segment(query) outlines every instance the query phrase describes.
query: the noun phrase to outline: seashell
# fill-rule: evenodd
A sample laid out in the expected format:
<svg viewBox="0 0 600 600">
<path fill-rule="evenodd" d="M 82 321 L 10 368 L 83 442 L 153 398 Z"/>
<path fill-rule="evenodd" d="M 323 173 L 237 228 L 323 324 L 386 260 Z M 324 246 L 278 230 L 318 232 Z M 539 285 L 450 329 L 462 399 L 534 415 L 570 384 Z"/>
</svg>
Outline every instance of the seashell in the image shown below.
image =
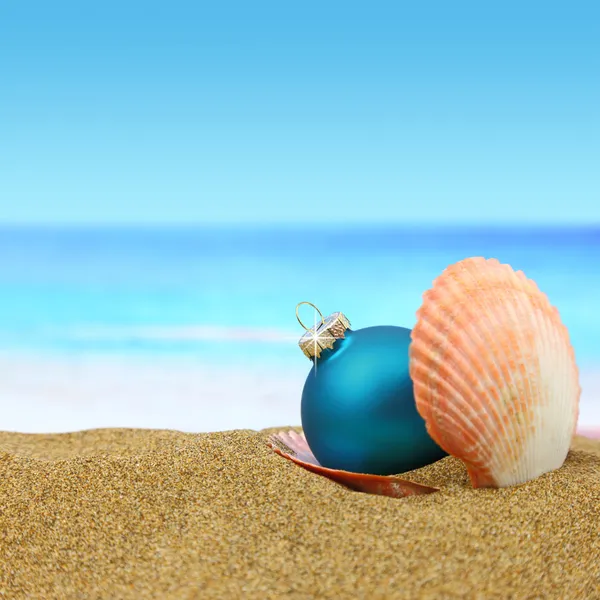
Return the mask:
<svg viewBox="0 0 600 600">
<path fill-rule="evenodd" d="M 473 487 L 505 487 L 520 484 L 563 466 L 577 425 L 580 393 L 579 374 L 567 329 L 562 323 L 558 312 L 531 279 L 497 260 L 475 257 L 463 260 L 447 268 L 423 296 L 423 303 L 417 313 L 418 321 L 411 334 L 410 375 L 413 380 L 417 410 L 425 421 L 428 433 L 445 451 L 461 459 L 466 465 Z"/>
<path fill-rule="evenodd" d="M 386 476 L 356 473 L 322 467 L 314 456 L 308 445 L 304 433 L 298 433 L 291 430 L 287 432 L 280 432 L 269 437 L 267 445 L 281 456 L 312 472 L 323 476 L 343 486 L 355 491 L 398 498 L 433 493 L 439 489 L 419 484 L 393 476 Z M 279 446 L 287 447 L 291 453 L 284 450 Z"/>
</svg>

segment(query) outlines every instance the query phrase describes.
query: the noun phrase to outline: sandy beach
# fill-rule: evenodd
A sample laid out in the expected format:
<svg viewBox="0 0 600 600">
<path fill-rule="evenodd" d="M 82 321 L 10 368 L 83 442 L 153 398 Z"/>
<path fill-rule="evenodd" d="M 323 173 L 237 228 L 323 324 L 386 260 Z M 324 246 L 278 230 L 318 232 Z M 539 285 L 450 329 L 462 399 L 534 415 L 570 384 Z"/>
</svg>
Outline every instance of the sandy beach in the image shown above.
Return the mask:
<svg viewBox="0 0 600 600">
<path fill-rule="evenodd" d="M 404 477 L 441 488 L 433 495 L 396 499 L 353 492 L 306 471 L 274 454 L 264 443 L 270 430 L 192 434 L 163 430 L 103 429 L 66 434 L 0 433 L 0 598 L 160 598 L 165 599 L 222 598 L 597 598 L 600 588 L 600 441 L 577 437 L 564 467 L 521 486 L 502 490 L 472 490 L 462 463 L 451 457 Z"/>
</svg>

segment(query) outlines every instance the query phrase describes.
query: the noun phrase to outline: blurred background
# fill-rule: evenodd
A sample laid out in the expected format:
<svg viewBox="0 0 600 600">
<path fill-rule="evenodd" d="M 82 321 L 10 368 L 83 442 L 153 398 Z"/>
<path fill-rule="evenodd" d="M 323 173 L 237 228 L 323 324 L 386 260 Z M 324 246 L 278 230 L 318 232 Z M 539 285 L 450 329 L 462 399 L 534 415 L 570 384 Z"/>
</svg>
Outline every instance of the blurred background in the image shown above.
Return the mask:
<svg viewBox="0 0 600 600">
<path fill-rule="evenodd" d="M 202 431 L 300 424 L 300 395 L 310 364 L 296 345 L 303 331 L 293 314 L 298 301 L 313 301 L 325 314 L 342 310 L 356 328 L 385 324 L 413 327 L 423 293 L 448 264 L 471 255 L 494 257 L 526 272 L 550 297 L 570 331 L 582 377 L 581 425 L 600 425 L 600 5 L 593 2 L 505 2 L 495 6 L 474 2 L 302 2 L 67 2 L 5 2 L 0 9 L 0 396 L 2 403 L 1 430 L 54 433 L 96 427 L 144 427 Z M 310 323 L 314 315 L 305 306 L 301 316 Z"/>
</svg>

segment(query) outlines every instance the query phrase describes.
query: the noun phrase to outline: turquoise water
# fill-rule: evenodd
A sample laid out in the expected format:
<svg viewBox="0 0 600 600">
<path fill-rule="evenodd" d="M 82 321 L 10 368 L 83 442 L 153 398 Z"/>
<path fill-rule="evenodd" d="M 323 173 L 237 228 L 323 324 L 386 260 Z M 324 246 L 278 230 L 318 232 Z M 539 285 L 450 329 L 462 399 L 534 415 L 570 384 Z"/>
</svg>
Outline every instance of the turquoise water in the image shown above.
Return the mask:
<svg viewBox="0 0 600 600">
<path fill-rule="evenodd" d="M 356 328 L 386 323 L 412 327 L 423 292 L 448 264 L 474 254 L 497 258 L 525 271 L 547 293 L 569 328 L 580 365 L 600 363 L 600 228 L 560 229 L 455 228 L 451 229 L 383 227 L 334 229 L 322 228 L 227 228 L 134 229 L 130 228 L 61 229 L 0 228 L 0 349 L 54 353 L 194 354 L 219 361 L 304 360 L 295 344 L 302 331 L 295 318 L 295 305 L 302 300 L 314 302 L 325 314 L 341 309 Z M 310 322 L 312 315 L 308 308 L 301 316 Z"/>
</svg>

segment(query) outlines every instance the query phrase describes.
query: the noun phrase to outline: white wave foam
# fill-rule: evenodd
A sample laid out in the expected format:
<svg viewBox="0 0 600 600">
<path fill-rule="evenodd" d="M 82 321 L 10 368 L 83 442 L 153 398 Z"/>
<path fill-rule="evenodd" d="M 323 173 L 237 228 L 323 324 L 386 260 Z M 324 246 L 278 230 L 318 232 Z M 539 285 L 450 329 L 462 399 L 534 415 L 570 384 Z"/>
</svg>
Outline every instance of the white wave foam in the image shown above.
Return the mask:
<svg viewBox="0 0 600 600">
<path fill-rule="evenodd" d="M 261 365 L 238 367 L 208 364 L 192 358 L 159 357 L 95 357 L 91 355 L 59 356 L 0 355 L 0 398 L 3 406 L 0 415 L 0 430 L 36 433 L 54 433 L 104 427 L 119 427 L 169 429 L 191 432 L 203 432 L 237 429 L 251 429 L 300 424 L 300 401 L 303 384 L 311 364 L 299 354 L 298 361 L 284 371 L 275 367 L 268 361 Z M 600 426 L 600 368 L 582 372 L 582 397 L 579 427 L 592 429 Z"/>
</svg>

